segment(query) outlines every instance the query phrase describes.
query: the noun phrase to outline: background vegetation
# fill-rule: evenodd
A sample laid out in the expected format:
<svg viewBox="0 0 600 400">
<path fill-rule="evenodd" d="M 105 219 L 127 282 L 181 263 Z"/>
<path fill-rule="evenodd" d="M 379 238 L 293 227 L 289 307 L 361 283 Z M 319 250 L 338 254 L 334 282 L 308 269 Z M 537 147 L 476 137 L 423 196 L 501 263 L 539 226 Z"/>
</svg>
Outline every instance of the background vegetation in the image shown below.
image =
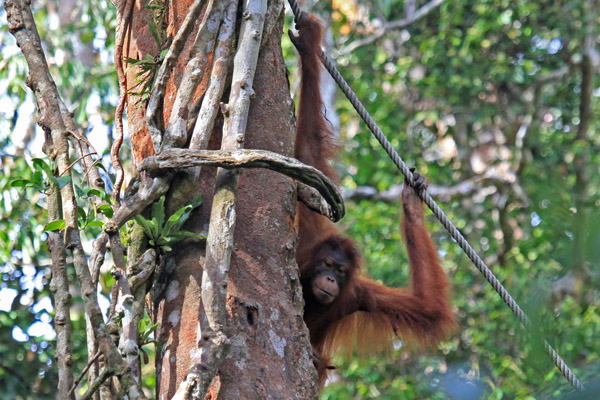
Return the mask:
<svg viewBox="0 0 600 400">
<path fill-rule="evenodd" d="M 416 356 L 397 344 L 391 354 L 363 360 L 339 360 L 340 367 L 321 396 L 326 399 L 478 398 L 566 398 L 573 392 L 543 350 L 543 336 L 553 345 L 592 393 L 600 384 L 600 296 L 600 195 L 598 114 L 599 108 L 598 4 L 594 2 L 502 0 L 437 1 L 430 12 L 401 28 L 385 29 L 392 21 L 401 21 L 428 3 L 424 1 L 379 0 L 365 1 L 337 0 L 320 3 L 312 9 L 330 24 L 335 56 L 342 72 L 406 162 L 427 176 L 436 200 L 533 320 L 534 331 L 526 332 L 433 216 L 429 215 L 430 229 L 453 283 L 453 300 L 460 328 L 448 343 L 424 356 Z M 25 87 L 26 65 L 7 28 L 4 8 L 0 12 L 0 318 L 0 384 L 3 398 L 53 398 L 56 376 L 53 360 L 52 302 L 48 286 L 50 270 L 44 230 L 46 218 L 44 187 L 48 184 L 41 158 L 42 132 L 35 128 L 35 112 L 31 92 Z M 96 148 L 107 157 L 118 90 L 113 60 L 115 11 L 107 1 L 45 1 L 35 2 L 37 21 L 53 74 L 65 99 Z M 398 226 L 401 217 L 397 197 L 386 195 L 403 180 L 347 102 L 338 96 L 335 106 L 341 122 L 341 159 L 338 168 L 349 197 L 347 215 L 341 223 L 363 250 L 367 274 L 390 285 L 406 285 L 407 261 Z M 83 369 L 87 355 L 82 308 L 73 307 L 75 371 Z M 96 214 L 103 212 L 90 206 L 81 210 L 81 221 L 91 235 L 97 233 Z M 293 70 L 296 58 L 287 37 L 283 46 Z M 106 272 L 104 296 L 108 295 L 111 276 Z M 376 195 L 357 196 L 356 188 Z M 153 378 L 144 383 L 152 388 Z"/>
</svg>

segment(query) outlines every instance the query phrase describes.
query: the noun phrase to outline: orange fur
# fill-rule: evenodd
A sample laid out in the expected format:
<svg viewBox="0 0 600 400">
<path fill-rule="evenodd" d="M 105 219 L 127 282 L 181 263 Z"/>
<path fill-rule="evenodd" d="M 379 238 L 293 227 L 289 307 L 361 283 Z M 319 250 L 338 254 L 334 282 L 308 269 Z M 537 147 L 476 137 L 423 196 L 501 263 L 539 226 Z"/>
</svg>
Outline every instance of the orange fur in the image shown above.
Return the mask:
<svg viewBox="0 0 600 400">
<path fill-rule="evenodd" d="M 439 263 L 436 250 L 424 225 L 422 203 L 412 188 L 405 186 L 403 197 L 404 219 L 403 230 L 410 261 L 410 288 L 389 288 L 360 275 L 360 254 L 352 240 L 339 234 L 334 224 L 326 218 L 311 211 L 302 204 L 298 204 L 298 224 L 299 236 L 297 257 L 306 305 L 304 318 L 310 332 L 312 345 L 318 356 L 319 381 L 323 384 L 327 375 L 330 357 L 339 351 L 349 353 L 356 348 L 359 354 L 387 347 L 396 335 L 406 342 L 432 346 L 444 339 L 455 324 L 450 308 L 448 280 Z M 305 14 L 297 25 L 299 36 L 289 34 L 300 55 L 302 78 L 296 137 L 296 158 L 319 169 L 331 178 L 337 179 L 328 161 L 337 152 L 332 133 L 323 114 L 324 109 L 319 88 L 322 27 L 313 15 Z M 322 305 L 309 294 L 316 262 L 331 247 L 343 249 L 352 263 L 346 285 L 331 305 Z"/>
</svg>

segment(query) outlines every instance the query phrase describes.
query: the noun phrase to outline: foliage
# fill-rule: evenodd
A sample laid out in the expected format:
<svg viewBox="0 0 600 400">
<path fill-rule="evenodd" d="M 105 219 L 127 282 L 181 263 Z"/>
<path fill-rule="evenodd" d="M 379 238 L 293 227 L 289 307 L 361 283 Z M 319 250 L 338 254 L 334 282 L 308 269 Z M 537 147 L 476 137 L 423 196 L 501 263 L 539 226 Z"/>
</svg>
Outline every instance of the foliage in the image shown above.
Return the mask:
<svg viewBox="0 0 600 400">
<path fill-rule="evenodd" d="M 52 394 L 53 388 L 48 383 L 57 379 L 57 372 L 52 367 L 52 352 L 54 345 L 52 331 L 50 325 L 53 310 L 50 292 L 47 285 L 50 277 L 50 269 L 43 254 L 44 240 L 45 210 L 38 204 L 42 202 L 38 189 L 29 187 L 11 187 L 11 178 L 19 177 L 32 181 L 39 182 L 33 169 L 23 159 L 2 156 L 2 166 L 5 174 L 0 175 L 0 187 L 2 191 L 0 198 L 0 271 L 2 278 L 0 285 L 0 334 L 2 338 L 0 342 L 0 381 L 3 387 L 3 396 L 10 398 L 31 393 L 31 388 L 35 386 L 38 398 L 53 398 Z"/>
<path fill-rule="evenodd" d="M 430 214 L 427 221 L 453 285 L 454 308 L 461 327 L 447 344 L 422 356 L 408 351 L 399 343 L 388 354 L 362 360 L 336 361 L 340 368 L 321 396 L 325 399 L 477 398 L 577 398 L 544 352 L 542 336 L 552 344 L 595 396 L 600 386 L 600 321 L 599 312 L 600 250 L 599 177 L 600 153 L 598 79 L 595 75 L 591 126 L 585 138 L 576 136 L 581 123 L 581 58 L 587 29 L 585 1 L 470 0 L 445 3 L 403 30 L 391 30 L 375 41 L 336 58 L 342 72 L 406 162 L 427 176 L 431 185 L 446 190 L 460 183 L 471 182 L 472 189 L 466 193 L 437 197 L 442 207 L 532 319 L 535 330 L 526 331 Z M 3 8 L 0 12 L 0 273 L 0 382 L 3 398 L 53 399 L 57 375 L 54 363 L 53 301 L 48 286 L 50 272 L 45 231 L 60 228 L 61 221 L 47 222 L 45 190 L 66 183 L 53 177 L 53 163 L 39 154 L 44 133 L 36 131 L 32 96 L 25 85 L 26 65 L 8 32 Z M 77 1 L 76 13 L 57 13 L 57 2 L 35 2 L 36 18 L 52 72 L 68 106 L 97 148 L 99 164 L 106 158 L 118 89 L 112 58 L 116 13 L 107 0 Z M 397 223 L 401 217 L 398 202 L 349 201 L 347 216 L 341 223 L 363 250 L 366 274 L 389 285 L 404 286 L 408 279 L 407 260 Z M 370 186 L 382 191 L 403 180 L 346 101 L 337 99 L 343 145 L 338 166 L 344 187 Z M 330 23 L 338 49 L 375 32 L 373 21 L 403 19 L 404 1 L 375 0 L 368 2 L 337 1 L 317 4 L 317 9 Z M 166 218 L 162 199 L 153 206 L 151 218 L 138 221 L 154 245 L 168 251 L 170 243 L 187 233 L 179 230 L 195 203 Z M 105 193 L 84 188 L 80 183 L 85 172 L 75 163 L 74 184 L 82 201 L 78 219 L 87 239 L 99 233 L 103 215 L 110 216 L 111 206 L 95 206 L 90 197 L 109 198 Z M 79 373 L 86 366 L 85 324 L 77 286 L 73 285 L 74 372 Z M 166 48 L 159 7 L 149 23 L 161 51 Z M 144 320 L 139 324 L 143 343 L 151 344 L 155 326 Z M 106 309 L 112 277 L 103 271 L 101 301 Z M 155 59 L 136 60 L 147 74 L 157 65 Z M 284 49 L 291 65 L 295 63 L 295 53 L 284 35 Z M 144 382 L 146 388 L 154 385 L 153 375 Z M 105 178 L 107 184 L 114 172 L 108 167 Z M 144 348 L 152 360 L 153 345 Z M 69 278 L 75 283 L 74 272 L 69 265 Z M 551 80 L 548 75 L 564 71 Z"/>
<path fill-rule="evenodd" d="M 160 51 L 157 57 L 147 54 L 141 59 L 137 59 L 126 57 L 125 62 L 129 65 L 128 68 L 139 67 L 134 77 L 137 79 L 127 93 L 132 95 L 141 96 L 147 100 L 156 82 L 156 75 L 168 49 L 169 43 L 169 39 L 166 33 L 164 25 L 166 20 L 166 7 L 161 1 L 155 0 L 150 0 L 148 4 L 143 7 L 152 10 L 152 18 L 148 20 L 148 27 L 157 46 Z"/>
<path fill-rule="evenodd" d="M 536 331 L 526 331 L 431 214 L 429 227 L 453 282 L 454 302 L 461 330 L 441 350 L 421 357 L 402 348 L 392 350 L 393 356 L 342 364 L 337 380 L 327 385 L 323 398 L 562 398 L 573 392 L 542 348 L 545 336 L 596 397 L 599 380 L 598 302 L 600 232 L 597 207 L 599 189 L 597 119 L 593 117 L 586 141 L 576 138 L 580 120 L 581 73 L 578 65 L 586 33 L 583 2 L 468 1 L 443 3 L 438 9 L 401 31 L 391 31 L 372 44 L 337 58 L 344 75 L 407 163 L 426 175 L 430 183 L 443 189 L 474 178 L 479 182 L 468 194 L 437 199 L 441 206 L 530 316 Z M 406 285 L 408 277 L 406 257 L 398 228 L 399 204 L 363 200 L 350 205 L 342 223 L 363 249 L 367 273 L 387 284 Z M 340 113 L 344 150 L 339 168 L 345 187 L 366 185 L 382 191 L 400 183 L 402 178 L 346 100 L 339 99 L 336 106 Z M 370 33 L 365 19 L 353 18 L 336 3 L 331 26 L 339 49 Z M 366 5 L 372 19 L 402 19 L 403 8 L 394 1 L 374 1 Z M 576 168 L 576 159 L 585 160 L 583 182 Z M 599 114 L 598 89 L 592 98 L 594 116 Z M 546 75 L 561 69 L 565 72 L 546 82 Z M 579 263 L 573 253 L 581 250 L 584 259 Z M 352 26 L 348 34 L 339 34 L 348 23 Z"/>
<path fill-rule="evenodd" d="M 54 399 L 58 377 L 54 361 L 55 335 L 52 326 L 55 311 L 49 285 L 51 277 L 49 252 L 46 247 L 47 230 L 59 228 L 63 220 L 48 224 L 46 208 L 46 192 L 52 185 L 63 186 L 68 178 L 53 178 L 54 164 L 41 153 L 44 134 L 35 128 L 35 111 L 31 93 L 25 84 L 27 69 L 25 61 L 8 30 L 4 5 L 0 2 L 0 189 L 0 356 L 0 382 L 3 399 Z M 90 139 L 97 149 L 99 162 L 108 154 L 108 134 L 117 100 L 117 81 L 110 53 L 114 45 L 115 9 L 108 1 L 93 0 L 88 2 L 77 2 L 76 13 L 60 12 L 59 2 L 35 2 L 35 16 L 48 58 L 50 70 L 68 107 L 73 111 L 77 123 L 88 131 Z M 87 238 L 94 236 L 100 231 L 102 213 L 109 213 L 109 209 L 95 209 L 87 197 L 107 195 L 82 187 L 80 182 L 85 173 L 77 163 L 73 167 L 80 200 L 79 222 Z M 77 375 L 86 366 L 87 352 L 85 334 L 85 322 L 78 286 L 71 285 L 72 298 L 71 321 L 73 326 L 74 370 Z M 105 288 L 101 296 L 101 304 L 106 307 L 109 288 Z M 77 281 L 70 265 L 68 271 L 71 282 Z M 102 282 L 110 278 L 110 273 L 102 275 Z"/>
<path fill-rule="evenodd" d="M 201 204 L 201 196 L 197 195 L 189 204 L 176 211 L 165 221 L 165 196 L 163 196 L 156 202 L 152 206 L 152 210 L 151 221 L 138 214 L 134 217 L 136 222 L 140 225 L 148 239 L 151 246 L 159 248 L 165 252 L 172 251 L 170 245 L 188 237 L 203 237 L 203 236 L 181 229 L 183 225 L 189 218 L 193 210 Z"/>
</svg>

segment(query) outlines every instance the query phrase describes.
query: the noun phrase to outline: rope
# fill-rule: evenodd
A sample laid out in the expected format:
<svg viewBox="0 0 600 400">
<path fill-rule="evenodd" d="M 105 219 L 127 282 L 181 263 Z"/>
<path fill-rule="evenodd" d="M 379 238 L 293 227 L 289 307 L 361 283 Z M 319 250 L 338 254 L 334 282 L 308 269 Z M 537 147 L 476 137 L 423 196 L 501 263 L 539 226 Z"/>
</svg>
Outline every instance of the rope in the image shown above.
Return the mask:
<svg viewBox="0 0 600 400">
<path fill-rule="evenodd" d="M 430 209 L 459 245 L 477 268 L 525 327 L 529 327 L 531 323 L 528 317 L 494 274 L 437 204 L 426 190 L 420 190 L 418 195 Z M 334 62 L 322 51 L 322 62 L 342 91 L 397 167 L 406 178 L 412 186 L 414 182 L 413 176 L 408 167 L 370 115 L 338 70 Z M 545 347 L 555 365 L 574 388 L 584 392 L 585 388 L 554 348 L 545 339 Z M 288 0 L 296 21 L 300 20 L 302 12 L 296 0 Z"/>
</svg>

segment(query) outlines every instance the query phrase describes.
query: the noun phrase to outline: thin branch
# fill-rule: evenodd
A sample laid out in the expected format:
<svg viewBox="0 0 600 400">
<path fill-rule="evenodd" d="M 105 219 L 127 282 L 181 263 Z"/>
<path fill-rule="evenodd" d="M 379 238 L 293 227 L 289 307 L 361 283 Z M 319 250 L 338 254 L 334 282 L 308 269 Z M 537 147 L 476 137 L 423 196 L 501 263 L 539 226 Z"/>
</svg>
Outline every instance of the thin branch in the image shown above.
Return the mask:
<svg viewBox="0 0 600 400">
<path fill-rule="evenodd" d="M 131 195 L 126 195 L 121 207 L 113 216 L 110 221 L 105 224 L 105 230 L 109 230 L 120 227 L 136 215 L 143 211 L 147 206 L 151 204 L 167 192 L 170 186 L 170 181 L 173 176 L 169 173 L 164 173 L 159 176 L 153 177 L 143 177 L 137 182 L 132 182 L 133 186 Z"/>
<path fill-rule="evenodd" d="M 557 80 L 567 76 L 569 73 L 572 65 L 567 65 L 552 71 L 550 71 L 544 74 L 536 76 L 535 81 L 536 84 L 555 83 Z"/>
<path fill-rule="evenodd" d="M 77 152 L 78 156 L 82 156 L 87 153 L 87 155 L 83 157 L 82 162 L 83 167 L 86 171 L 85 176 L 90 187 L 103 191 L 105 190 L 105 186 L 104 181 L 101 177 L 97 167 L 94 167 L 96 163 L 101 162 L 101 160 L 95 160 L 90 156 L 98 153 L 83 134 L 81 129 L 75 123 L 73 119 L 73 113 L 69 111 L 63 101 L 59 98 L 58 100 L 62 115 L 63 120 L 67 128 L 68 140 L 70 141 L 71 145 Z"/>
<path fill-rule="evenodd" d="M 105 259 L 105 255 L 107 247 L 108 241 L 108 236 L 106 232 L 102 232 L 99 237 L 94 240 L 89 260 L 90 270 L 93 284 L 96 286 L 98 282 L 99 278 L 100 269 Z"/>
<path fill-rule="evenodd" d="M 124 357 L 132 375 L 139 381 L 141 376 L 139 368 L 139 347 L 137 341 L 137 327 L 135 326 L 132 308 L 133 300 L 132 292 L 127 277 L 124 249 L 120 239 L 119 230 L 115 230 L 109 233 L 111 249 L 115 266 L 118 272 L 118 278 L 115 284 L 118 288 L 118 293 L 116 298 L 110 300 L 117 304 L 117 311 L 122 314 L 121 323 L 122 324 L 118 348 L 122 356 Z"/>
<path fill-rule="evenodd" d="M 77 161 L 81 160 L 85 172 L 84 177 L 90 187 L 101 191 L 105 191 L 105 185 L 96 164 L 102 160 L 95 160 L 90 156 L 93 154 L 98 154 L 91 143 L 86 139 L 81 130 L 75 123 L 73 119 L 73 113 L 69 111 L 62 100 L 58 98 L 59 105 L 61 112 L 63 121 L 67 129 L 67 138 L 74 149 L 79 156 Z M 88 352 L 89 356 L 98 352 L 98 345 L 95 338 L 89 317 L 86 314 L 86 332 Z M 96 271 L 92 273 L 93 281 L 94 285 L 97 286 L 100 267 L 104 260 L 104 254 L 106 246 L 105 245 L 100 257 L 93 257 L 99 262 Z M 97 378 L 97 370 L 98 366 L 95 362 L 89 370 L 89 381 L 92 382 Z M 93 201 L 97 207 L 103 204 L 107 204 L 101 197 L 95 197 Z M 94 397 L 99 397 L 97 392 Z M 74 163 L 70 164 L 71 169 Z"/>
<path fill-rule="evenodd" d="M 284 156 L 280 154 L 263 150 L 238 150 L 232 151 L 171 149 L 147 158 L 138 165 L 140 171 L 149 170 L 180 169 L 205 165 L 216 166 L 228 169 L 251 168 L 266 168 L 289 176 L 316 189 L 332 208 L 332 218 L 335 222 L 342 218 L 345 212 L 342 198 L 334 182 L 327 177 L 320 171 L 293 158 Z"/>
<path fill-rule="evenodd" d="M 237 2 L 229 2 L 222 18 L 216 45 L 211 57 L 202 50 L 200 56 L 207 60 L 212 59 L 210 78 L 206 92 L 195 102 L 182 103 L 184 109 L 182 113 L 186 118 L 180 118 L 179 129 L 187 135 L 193 131 L 189 147 L 197 149 L 206 149 L 210 138 L 219 109 L 219 104 L 222 99 L 225 87 L 229 76 L 228 72 L 231 68 L 232 61 L 233 43 L 236 37 L 236 17 L 238 9 Z M 185 200 L 189 198 L 197 185 L 189 184 L 181 184 L 174 188 L 174 192 L 172 198 Z M 200 166 L 186 171 L 188 181 L 195 181 L 199 178 L 201 171 Z M 170 203 L 170 207 L 178 208 L 176 203 Z M 172 111 L 171 120 L 176 113 Z M 182 90 L 180 86 L 178 93 Z M 221 0 L 221 4 L 226 3 Z"/>
<path fill-rule="evenodd" d="M 338 55 L 346 55 L 361 47 L 368 45 L 374 42 L 390 31 L 395 30 L 402 29 L 407 27 L 416 21 L 424 17 L 444 2 L 444 0 L 433 0 L 418 9 L 411 15 L 406 15 L 406 17 L 402 19 L 384 23 L 373 35 L 360 39 L 354 41 L 340 50 Z"/>
<path fill-rule="evenodd" d="M 72 396 L 74 392 L 77 388 L 79 384 L 85 376 L 85 375 L 89 369 L 100 357 L 102 353 L 101 352 L 97 352 L 88 362 L 87 364 L 81 372 L 77 379 L 74 382 L 70 390 L 69 391 L 68 396 Z"/>
<path fill-rule="evenodd" d="M 477 195 L 489 195 L 497 192 L 499 186 L 506 186 L 508 182 L 510 188 L 523 204 L 529 204 L 529 200 L 525 193 L 515 180 L 513 175 L 500 174 L 492 172 L 488 174 L 470 178 L 451 186 L 429 185 L 427 190 L 431 196 L 437 198 L 441 201 L 448 202 L 453 198 Z M 362 186 L 352 189 L 343 188 L 343 197 L 345 201 L 352 201 L 367 200 L 389 202 L 397 202 L 401 201 L 401 196 L 404 184 L 398 184 L 390 187 L 389 189 L 381 191 L 369 186 Z"/>
<path fill-rule="evenodd" d="M 83 154 L 85 155 L 80 156 L 67 167 L 67 169 L 59 176 L 62 176 L 67 172 L 75 165 L 80 161 L 85 158 L 92 155 L 96 155 L 98 153 L 92 152 L 94 153 Z"/>
<path fill-rule="evenodd" d="M 524 153 L 525 139 L 528 131 L 533 119 L 531 114 L 527 114 L 523 119 L 522 123 L 517 131 L 515 138 L 515 155 L 513 164 L 512 169 L 517 172 L 521 171 L 523 167 Z"/>
<path fill-rule="evenodd" d="M 81 398 L 81 400 L 87 400 L 91 399 L 94 394 L 100 388 L 103 383 L 111 377 L 115 375 L 115 371 L 107 368 L 108 369 L 104 369 L 100 376 L 94 381 L 86 392 Z"/>
<path fill-rule="evenodd" d="M 54 327 L 56 334 L 56 358 L 58 369 L 57 397 L 64 399 L 73 399 L 73 394 L 68 390 L 73 384 L 73 370 L 72 327 L 70 317 L 71 296 L 69 292 L 69 283 L 67 271 L 67 252 L 61 232 L 48 232 L 48 240 L 47 244 L 52 256 L 52 278 L 50 284 L 50 289 L 53 294 L 55 310 Z M 52 221 L 60 218 L 60 200 L 58 189 L 54 187 L 48 199 L 48 220 Z"/>
<path fill-rule="evenodd" d="M 116 39 L 114 59 L 115 67 L 117 74 L 120 93 L 117 107 L 115 111 L 115 117 L 116 137 L 111 147 L 110 153 L 112 162 L 116 172 L 116 177 L 111 198 L 112 197 L 116 210 L 120 205 L 120 193 L 124 178 L 124 171 L 120 159 L 119 153 L 123 140 L 123 115 L 126 99 L 126 79 L 123 64 L 123 46 L 126 32 L 131 23 L 130 18 L 134 0 L 127 0 L 120 4 L 117 10 L 116 32 L 115 35 Z"/>
<path fill-rule="evenodd" d="M 581 66 L 581 88 L 580 105 L 579 109 L 580 113 L 580 121 L 577 132 L 576 137 L 579 140 L 587 141 L 587 137 L 592 115 L 592 97 L 594 86 L 594 73 L 591 54 L 593 53 L 596 40 L 595 18 L 590 23 L 588 20 L 587 28 L 588 32 L 584 40 L 583 56 Z M 595 14 L 590 10 L 589 14 Z"/>
<path fill-rule="evenodd" d="M 575 55 L 568 60 L 566 65 L 555 70 L 535 76 L 535 84 L 540 85 L 550 83 L 556 83 L 556 80 L 570 76 L 571 72 L 581 66 L 584 61 L 584 58 L 587 57 L 587 61 L 590 63 L 593 73 L 598 73 L 600 65 L 600 56 L 597 50 L 594 46 L 594 41 L 595 37 L 588 35 L 584 40 L 583 58 L 580 54 Z M 591 29 L 595 29 L 592 22 Z"/>
<path fill-rule="evenodd" d="M 386 23 L 385 29 L 389 30 L 396 29 L 401 29 L 406 27 L 416 21 L 426 16 L 436 8 L 442 4 L 446 0 L 432 0 L 415 11 L 413 15 L 408 17 L 407 19 L 394 21 Z"/>
</svg>

